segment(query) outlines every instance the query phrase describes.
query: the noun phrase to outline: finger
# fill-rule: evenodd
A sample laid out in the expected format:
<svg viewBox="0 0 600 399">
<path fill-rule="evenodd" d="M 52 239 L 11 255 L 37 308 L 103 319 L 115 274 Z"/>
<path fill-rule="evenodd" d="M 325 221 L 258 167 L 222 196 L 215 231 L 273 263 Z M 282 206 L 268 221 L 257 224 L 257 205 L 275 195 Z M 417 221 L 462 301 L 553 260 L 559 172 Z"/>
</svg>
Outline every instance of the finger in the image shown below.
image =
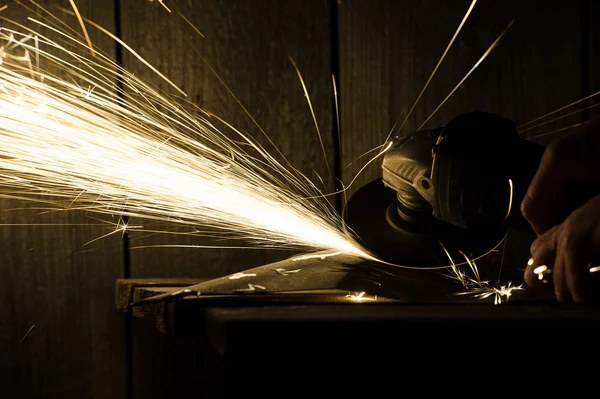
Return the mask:
<svg viewBox="0 0 600 399">
<path fill-rule="evenodd" d="M 553 226 L 563 222 L 562 218 L 575 209 L 566 209 L 567 198 L 571 194 L 574 183 L 582 181 L 593 181 L 600 177 L 600 161 L 598 155 L 600 148 L 600 135 L 596 134 L 600 128 L 600 119 L 576 130 L 548 146 L 542 158 L 539 168 L 530 185 L 521 205 L 521 211 L 534 230 L 539 236 Z"/>
<path fill-rule="evenodd" d="M 565 192 L 569 183 L 568 176 L 563 173 L 560 165 L 568 162 L 567 156 L 559 149 L 558 145 L 550 146 L 546 149 L 537 172 L 533 179 L 521 204 L 521 211 L 524 217 L 530 224 L 537 235 L 544 234 L 549 228 L 561 222 L 557 218 L 565 198 Z"/>
<path fill-rule="evenodd" d="M 564 251 L 560 251 L 557 247 L 555 262 L 552 271 L 554 291 L 555 296 L 557 300 L 561 303 L 568 303 L 570 299 L 565 278 L 565 268 L 563 256 L 564 256 Z"/>
<path fill-rule="evenodd" d="M 544 247 L 556 247 L 556 231 L 561 225 L 557 225 L 547 231 L 542 235 L 535 239 L 532 243 L 530 247 L 530 252 L 532 256 L 538 252 L 544 250 Z"/>
<path fill-rule="evenodd" d="M 575 303 L 584 303 L 589 301 L 592 297 L 591 286 L 592 281 L 588 265 L 591 262 L 596 259 L 595 253 L 598 241 L 598 220 L 600 217 L 600 197 L 597 196 L 579 208 L 569 216 L 563 225 L 559 239 L 559 251 L 564 262 L 566 283 L 569 293 Z"/>
<path fill-rule="evenodd" d="M 551 286 L 552 278 L 551 273 L 554 266 L 556 253 L 556 232 L 559 227 L 555 227 L 536 239 L 531 246 L 531 255 L 532 257 L 528 263 L 524 276 L 525 281 L 528 286 L 538 289 L 543 288 L 547 288 Z"/>
<path fill-rule="evenodd" d="M 585 297 L 584 288 L 585 276 L 583 276 L 584 266 L 582 259 L 583 247 L 583 241 L 585 240 L 587 227 L 585 220 L 582 220 L 582 215 L 585 216 L 585 209 L 580 208 L 570 216 L 561 226 L 557 233 L 558 239 L 557 244 L 557 252 L 554 275 L 555 295 L 560 302 L 568 302 L 583 303 Z M 559 283 L 557 279 L 561 280 Z"/>
<path fill-rule="evenodd" d="M 560 246 L 559 252 L 563 263 L 566 281 L 566 285 L 569 295 L 575 303 L 580 304 L 588 302 L 590 293 L 588 287 L 589 281 L 586 262 L 584 262 L 580 242 L 571 242 Z M 567 242 L 570 240 L 561 240 Z"/>
</svg>

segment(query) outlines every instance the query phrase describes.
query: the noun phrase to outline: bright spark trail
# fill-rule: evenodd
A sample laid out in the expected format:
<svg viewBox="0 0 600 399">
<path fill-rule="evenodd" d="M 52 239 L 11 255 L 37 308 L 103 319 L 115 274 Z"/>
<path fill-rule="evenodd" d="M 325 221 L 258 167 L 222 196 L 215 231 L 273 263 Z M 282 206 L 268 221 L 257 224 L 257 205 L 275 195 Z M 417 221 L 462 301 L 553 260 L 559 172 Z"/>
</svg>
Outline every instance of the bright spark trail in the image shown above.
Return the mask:
<svg viewBox="0 0 600 399">
<path fill-rule="evenodd" d="M 449 277 L 461 284 L 467 291 L 457 293 L 457 295 L 464 295 L 471 296 L 483 300 L 493 297 L 495 305 L 501 304 L 508 301 L 511 297 L 514 291 L 524 290 L 522 285 L 515 285 L 511 282 L 504 284 L 497 282 L 495 286 L 489 281 L 482 281 L 479 271 L 474 259 L 470 259 L 465 253 L 458 251 L 459 254 L 464 257 L 471 271 L 472 276 L 470 276 L 456 264 L 450 254 L 440 241 L 441 247 L 449 259 L 451 266 L 449 269 Z"/>
<path fill-rule="evenodd" d="M 89 35 L 60 29 L 64 22 L 53 16 L 39 15 L 29 20 L 33 28 L 21 25 L 0 16 L 4 23 L 0 30 L 0 197 L 45 202 L 47 211 L 77 210 L 95 213 L 135 217 L 188 226 L 199 232 L 209 232 L 214 238 L 243 240 L 251 248 L 314 250 L 329 250 L 329 256 L 345 254 L 389 264 L 371 256 L 345 228 L 343 221 L 318 187 L 292 165 L 284 166 L 254 139 L 217 116 L 196 107 L 181 98 L 185 93 L 128 46 L 102 27 L 79 16 L 75 16 L 80 24 L 84 22 L 117 41 L 139 61 L 180 94 L 174 97 L 137 78 L 89 42 Z M 394 265 L 403 268 L 428 270 L 451 268 L 459 282 L 471 289 L 470 293 L 483 299 L 493 295 L 500 302 L 521 286 L 492 287 L 479 279 L 475 261 L 465 257 L 466 262 L 428 268 Z M 468 277 L 457 267 L 468 264 L 475 277 Z M 142 227 L 117 224 L 115 232 Z M 40 33 L 42 29 L 58 37 L 55 41 Z M 61 25 L 52 25 L 51 20 L 57 20 Z M 217 248 L 241 246 L 207 246 Z"/>
<path fill-rule="evenodd" d="M 96 49 L 93 58 L 85 38 L 75 37 L 39 19 L 30 18 L 33 29 L 6 20 L 0 31 L 0 134 L 0 196 L 31 200 L 51 197 L 49 208 L 74 210 L 139 217 L 220 231 L 223 237 L 245 240 L 250 245 L 269 248 L 330 249 L 357 256 L 372 259 L 354 240 L 342 231 L 340 218 L 325 200 L 306 200 L 324 195 L 299 171 L 284 167 L 252 138 L 231 126 L 227 130 L 232 139 L 215 126 L 223 121 L 199 110 L 194 114 L 185 110 L 175 99 L 139 79 Z M 61 37 L 54 41 L 37 32 L 41 27 Z M 115 83 L 120 78 L 124 88 L 120 94 Z M 153 70 L 170 84 L 162 74 Z M 134 53 L 148 67 L 152 67 Z"/>
</svg>

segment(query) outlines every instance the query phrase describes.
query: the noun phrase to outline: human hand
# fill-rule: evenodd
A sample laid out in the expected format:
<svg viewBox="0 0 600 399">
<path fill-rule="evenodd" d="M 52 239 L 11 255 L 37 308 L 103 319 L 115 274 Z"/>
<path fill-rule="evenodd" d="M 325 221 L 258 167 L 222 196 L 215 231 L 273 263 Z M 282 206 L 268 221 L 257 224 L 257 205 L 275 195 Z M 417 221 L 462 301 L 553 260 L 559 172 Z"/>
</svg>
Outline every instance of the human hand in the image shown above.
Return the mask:
<svg viewBox="0 0 600 399">
<path fill-rule="evenodd" d="M 531 247 L 532 261 L 527 267 L 525 274 L 525 280 L 528 285 L 534 287 L 547 282 L 547 286 L 554 288 L 555 295 L 559 301 L 581 303 L 595 299 L 590 275 L 590 265 L 597 266 L 600 262 L 600 197 L 589 194 L 592 188 L 600 188 L 600 121 L 593 121 L 548 146 L 535 176 L 531 183 L 521 207 L 522 213 L 538 236 Z M 574 198 L 580 199 L 583 205 L 574 205 Z M 544 266 L 552 273 L 542 273 Z"/>
</svg>

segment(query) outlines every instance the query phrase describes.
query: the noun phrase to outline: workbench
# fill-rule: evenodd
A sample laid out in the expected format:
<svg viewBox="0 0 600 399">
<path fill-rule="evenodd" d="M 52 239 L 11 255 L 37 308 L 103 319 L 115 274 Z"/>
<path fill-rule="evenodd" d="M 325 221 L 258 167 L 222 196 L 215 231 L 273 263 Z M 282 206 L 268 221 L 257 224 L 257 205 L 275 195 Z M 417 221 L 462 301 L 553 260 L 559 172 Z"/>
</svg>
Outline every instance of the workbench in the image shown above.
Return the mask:
<svg viewBox="0 0 600 399">
<path fill-rule="evenodd" d="M 496 306 L 488 302 L 453 304 L 426 304 L 394 302 L 336 303 L 336 299 L 344 292 L 301 293 L 294 295 L 201 296 L 134 307 L 127 311 L 128 304 L 162 293 L 173 292 L 202 280 L 198 279 L 132 279 L 117 281 L 117 306 L 131 317 L 131 331 L 134 350 L 133 379 L 139 379 L 137 397 L 171 397 L 201 391 L 209 397 L 228 397 L 266 389 L 272 392 L 285 386 L 293 391 L 319 386 L 325 389 L 353 391 L 358 386 L 383 386 L 401 376 L 405 388 L 414 385 L 423 389 L 423 379 L 434 370 L 440 385 L 426 388 L 435 390 L 450 384 L 457 373 L 475 380 L 502 370 L 530 373 L 541 367 L 562 362 L 574 367 L 583 359 L 596 358 L 600 351 L 593 339 L 600 331 L 599 307 L 561 306 L 551 300 L 515 301 Z"/>
</svg>

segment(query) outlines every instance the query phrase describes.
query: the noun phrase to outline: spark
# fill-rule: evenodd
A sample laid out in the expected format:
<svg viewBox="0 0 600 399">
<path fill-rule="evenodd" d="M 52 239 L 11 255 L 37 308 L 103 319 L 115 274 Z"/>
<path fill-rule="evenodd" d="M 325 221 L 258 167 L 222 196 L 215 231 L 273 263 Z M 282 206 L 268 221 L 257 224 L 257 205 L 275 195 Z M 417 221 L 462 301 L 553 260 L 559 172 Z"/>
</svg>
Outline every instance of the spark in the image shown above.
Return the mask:
<svg viewBox="0 0 600 399">
<path fill-rule="evenodd" d="M 170 13 L 171 13 L 171 10 L 166 6 L 168 5 L 164 4 L 164 0 L 158 0 L 159 3 Z"/>
<path fill-rule="evenodd" d="M 468 264 L 468 262 L 457 263 L 451 260 L 450 265 L 432 266 L 415 266 L 401 265 L 385 261 L 386 260 L 375 258 L 369 259 L 378 263 L 400 268 L 404 269 L 417 270 L 423 271 L 426 270 L 443 270 L 452 269 L 455 267 L 462 266 Z M 484 253 L 470 259 L 471 262 L 479 260 L 484 258 L 491 254 L 491 253 L 498 252 L 498 247 L 503 244 L 506 239 L 507 235 L 506 233 L 503 238 L 492 248 Z"/>
<path fill-rule="evenodd" d="M 440 241 L 440 244 L 443 250 L 447 256 L 450 262 L 450 266 L 451 266 L 449 269 L 452 275 L 451 276 L 452 278 L 457 280 L 458 281 L 466 288 L 469 286 L 467 277 L 456 265 L 453 259 L 450 254 L 442 243 Z"/>
<path fill-rule="evenodd" d="M 5 227 L 30 227 L 34 226 L 39 227 L 70 227 L 93 226 L 103 226 L 106 224 L 100 224 L 78 223 L 72 223 L 74 224 L 69 223 L 65 224 L 66 223 L 8 223 L 4 223 L 0 225 L 0 226 Z"/>
<path fill-rule="evenodd" d="M 343 254 L 343 252 L 339 251 L 338 252 L 326 253 L 321 253 L 305 255 L 299 256 L 292 258 L 292 261 L 301 261 L 313 259 L 317 259 L 324 260 L 327 258 L 337 256 Z"/>
<path fill-rule="evenodd" d="M 330 204 L 322 200 L 306 201 L 306 197 L 321 198 L 322 194 L 296 169 L 283 167 L 254 139 L 232 127 L 226 134 L 215 126 L 213 117 L 189 112 L 172 97 L 136 77 L 98 49 L 92 60 L 86 43 L 50 25 L 29 17 L 30 22 L 59 34 L 62 42 L 58 43 L 30 28 L 14 23 L 0 30 L 0 39 L 11 43 L 21 54 L 36 51 L 44 67 L 29 67 L 17 56 L 7 56 L 0 66 L 0 179 L 1 195 L 16 195 L 36 201 L 40 195 L 49 196 L 58 208 L 149 219 L 221 231 L 224 237 L 243 240 L 256 247 L 329 250 L 373 260 L 352 236 L 342 230 L 343 221 Z M 90 20 L 87 25 L 94 27 L 120 43 L 161 78 L 181 93 L 185 93 L 120 40 Z M 58 69 L 76 79 L 64 80 L 48 71 Z M 39 37 L 39 49 L 25 39 L 35 34 Z M 124 90 L 115 93 L 113 83 L 122 80 Z M 113 233 L 132 228 L 123 223 Z M 46 76 L 44 83 L 35 78 Z"/>
<path fill-rule="evenodd" d="M 597 96 L 600 95 L 600 91 L 597 91 L 597 92 L 575 101 L 568 104 L 553 111 L 528 122 L 518 126 L 518 129 L 520 129 L 536 122 L 547 117 L 555 114 L 570 107 L 578 104 L 589 99 Z"/>
<path fill-rule="evenodd" d="M 475 278 L 474 280 L 475 284 L 480 285 L 482 284 L 481 279 L 477 265 L 476 266 L 475 261 L 470 259 L 466 254 L 459 250 L 458 249 L 459 254 L 460 254 L 464 257 L 472 272 Z"/>
<path fill-rule="evenodd" d="M 477 0 L 473 0 L 471 4 L 454 34 L 434 69 L 408 113 L 399 128 L 400 132 L 404 126 L 418 103 L 435 75 L 453 44 L 469 17 L 477 2 Z M 394 129 L 391 130 L 389 134 L 385 141 L 387 142 L 390 138 Z"/>
<path fill-rule="evenodd" d="M 512 208 L 513 199 L 514 189 L 512 179 L 508 179 L 509 187 L 510 191 L 509 192 L 509 199 L 508 208 L 504 221 L 506 221 L 510 215 Z"/>
<path fill-rule="evenodd" d="M 494 304 L 496 305 L 500 304 L 504 302 L 508 302 L 514 291 L 524 290 L 522 284 L 517 286 L 512 285 L 512 282 L 509 282 L 505 285 L 499 285 L 496 287 L 487 287 L 479 288 L 475 289 L 470 292 L 460 293 L 462 295 L 473 295 L 477 298 L 486 299 L 492 296 L 494 297 Z"/>
<path fill-rule="evenodd" d="M 129 45 L 101 26 L 87 19 L 82 18 L 87 22 L 100 31 L 115 41 L 137 59 L 150 69 L 154 73 L 185 97 L 188 95 L 183 91 L 163 74 L 129 46 Z M 75 41 L 75 39 L 70 37 L 63 32 L 53 27 L 36 20 L 36 19 L 29 17 L 28 19 L 38 24 L 64 36 L 68 39 Z M 69 50 L 46 38 L 51 46 L 54 46 L 66 52 Z M 65 12 L 70 13 L 69 11 L 65 10 Z M 128 75 L 132 75 L 130 72 Z M 78 42 L 77 44 L 82 44 Z"/>
<path fill-rule="evenodd" d="M 393 147 L 394 143 L 394 141 L 389 141 L 387 145 L 376 155 L 363 166 L 357 173 L 349 184 L 345 187 L 344 191 L 348 190 L 354 183 L 364 170 L 375 161 L 383 155 Z"/>
<path fill-rule="evenodd" d="M 170 13 L 171 13 L 171 10 L 168 8 L 166 4 L 164 4 L 164 0 L 157 0 L 158 3 L 163 7 Z M 147 0 L 152 3 L 156 0 Z"/>
<path fill-rule="evenodd" d="M 39 39 L 37 35 L 34 38 L 35 42 L 35 46 L 36 62 L 36 67 L 39 71 L 40 67 L 39 48 Z M 44 78 L 44 75 L 41 75 L 39 80 L 43 82 Z"/>
<path fill-rule="evenodd" d="M 534 274 L 537 275 L 538 279 L 539 280 L 545 283 L 547 283 L 546 276 L 552 274 L 552 269 L 549 269 L 546 265 L 543 265 L 536 267 L 533 271 Z M 531 264 L 533 264 L 533 259 L 531 259 Z"/>
<path fill-rule="evenodd" d="M 393 264 L 376 259 L 363 249 L 331 204 L 322 200 L 325 196 L 313 183 L 284 158 L 290 167 L 285 167 L 265 150 L 257 141 L 220 118 L 137 78 L 97 48 L 94 59 L 89 58 L 89 48 L 86 43 L 53 26 L 28 17 L 35 26 L 30 28 L 5 19 L 7 23 L 0 31 L 0 40 L 6 40 L 12 49 L 36 53 L 40 58 L 40 66 L 23 65 L 24 56 L 6 56 L 0 70 L 0 196 L 40 201 L 42 196 L 50 197 L 55 208 L 142 218 L 220 232 L 222 238 L 244 240 L 248 246 L 156 245 L 130 248 L 191 248 L 296 249 L 329 250 L 402 268 L 427 270 L 448 268 L 444 266 L 424 268 Z M 114 39 L 159 77 L 180 93 L 186 94 L 126 44 L 97 24 L 84 18 L 87 24 Z M 205 63 L 274 147 L 282 155 L 266 133 L 210 65 L 202 58 Z M 40 26 L 60 35 L 60 43 L 38 33 L 34 28 Z M 215 126 L 215 121 L 224 124 L 228 130 L 225 134 Z M 68 73 L 69 81 L 60 78 L 56 71 Z M 114 81 L 122 82 L 121 89 L 115 92 Z M 28 42 L 33 36 L 39 37 L 35 46 Z M 201 111 L 190 113 L 185 105 Z M 376 158 L 390 149 L 390 142 Z"/>
<path fill-rule="evenodd" d="M 324 158 L 326 166 L 330 179 L 333 180 L 333 179 L 327 156 L 319 126 L 317 120 L 310 98 L 308 91 L 301 73 L 294 59 L 290 56 L 289 58 L 297 74 L 304 92 L 305 97 L 307 100 L 308 104 L 317 133 Z"/>
<path fill-rule="evenodd" d="M 367 297 L 365 296 L 366 292 L 362 292 L 358 293 L 353 293 L 346 295 L 346 299 L 347 297 L 353 301 L 361 302 L 366 301 L 376 301 L 378 297 Z"/>
<path fill-rule="evenodd" d="M 598 103 L 577 110 L 560 116 L 541 123 L 531 126 L 521 130 L 519 130 L 519 135 L 521 135 L 525 132 L 557 121 L 581 112 L 587 110 L 595 108 L 599 106 L 600 106 L 600 103 Z"/>
<path fill-rule="evenodd" d="M 548 132 L 528 137 L 528 140 L 530 140 L 550 135 L 564 131 L 572 129 L 577 127 L 582 126 L 590 122 L 592 120 L 584 122 L 577 123 L 567 127 L 561 128 Z"/>
<path fill-rule="evenodd" d="M 184 244 L 159 244 L 157 245 L 144 245 L 136 246 L 129 248 L 132 250 L 137 249 L 160 248 L 183 248 L 206 249 L 246 249 L 263 250 L 266 248 L 255 247 L 241 246 L 219 245 L 206 245 Z M 271 250 L 279 249 L 282 250 L 282 248 L 268 248 Z"/>
<path fill-rule="evenodd" d="M 203 38 L 205 38 L 205 36 L 189 19 L 184 16 L 181 12 L 177 11 L 177 12 L 182 19 L 199 35 Z"/>
<path fill-rule="evenodd" d="M 197 54 L 204 64 L 211 72 L 223 87 L 234 100 L 252 122 L 258 129 L 261 133 L 268 141 L 279 155 L 280 155 L 284 158 L 286 163 L 291 167 L 294 167 L 285 157 L 281 151 L 278 147 L 273 141 L 264 129 L 252 115 L 247 108 L 235 94 L 229 86 L 202 54 L 201 54 L 194 48 Z"/>
<path fill-rule="evenodd" d="M 85 98 L 89 100 L 89 99 L 94 88 L 95 87 L 90 86 L 87 91 L 85 95 Z"/>
<path fill-rule="evenodd" d="M 32 325 L 21 339 L 18 344 L 17 347 L 20 347 L 21 345 L 28 336 L 30 335 L 33 330 L 35 326 L 36 325 Z"/>
<path fill-rule="evenodd" d="M 546 276 L 553 274 L 553 270 L 546 265 L 540 265 L 533 269 L 533 274 L 537 275 L 538 279 L 547 284 Z M 588 272 L 591 274 L 600 271 L 600 266 L 592 266 L 590 263 L 588 266 Z M 533 258 L 531 258 L 527 265 L 533 265 Z"/>
<path fill-rule="evenodd" d="M 460 251 L 457 251 L 466 259 L 465 263 L 469 265 L 474 276 L 475 277 L 471 277 L 467 274 L 457 265 L 452 257 L 444 245 L 440 242 L 442 248 L 449 260 L 450 264 L 450 268 L 448 269 L 450 272 L 450 277 L 456 280 L 465 288 L 469 289 L 474 286 L 482 287 L 482 285 L 487 282 L 482 282 L 479 276 L 478 268 L 474 260 L 469 259 L 467 255 Z"/>
<path fill-rule="evenodd" d="M 83 20 L 77 7 L 74 1 L 75 0 L 69 0 L 74 12 L 75 12 L 77 18 L 81 27 L 87 43 L 91 53 L 92 57 L 95 57 L 95 53 L 93 48 L 92 43 L 85 25 Z"/>
<path fill-rule="evenodd" d="M 387 145 L 389 145 L 384 143 L 367 151 L 361 155 L 356 158 L 352 161 L 346 166 L 346 169 L 350 167 L 353 164 L 362 158 L 370 154 L 371 153 L 376 151 Z"/>
<path fill-rule="evenodd" d="M 132 229 L 143 229 L 143 226 L 129 226 L 129 223 L 124 221 L 125 220 L 121 219 L 115 224 L 115 229 L 112 231 L 85 243 L 83 246 L 86 246 L 92 243 L 113 235 L 116 233 L 121 232 L 123 237 Z M 115 223 L 107 222 L 111 224 Z"/>
<path fill-rule="evenodd" d="M 489 298 L 493 296 L 495 305 L 507 302 L 512 295 L 514 291 L 522 290 L 522 284 L 517 286 L 513 285 L 510 281 L 504 285 L 498 282 L 496 286 L 492 286 L 490 282 L 481 280 L 478 268 L 474 260 L 469 258 L 466 254 L 459 250 L 458 252 L 464 257 L 471 270 L 472 276 L 470 276 L 464 271 L 456 265 L 450 254 L 440 241 L 442 248 L 448 257 L 452 267 L 449 268 L 451 273 L 450 277 L 458 281 L 467 291 L 457 293 L 456 295 L 470 295 L 482 300 Z"/>
<path fill-rule="evenodd" d="M 505 29 L 498 37 L 469 71 L 454 88 L 438 106 L 420 126 L 417 130 L 421 130 L 427 123 L 437 112 L 468 78 L 477 68 L 489 55 L 499 44 L 501 40 L 505 35 L 513 24 L 515 20 L 512 20 Z"/>
<path fill-rule="evenodd" d="M 332 84 L 334 97 L 334 101 L 336 116 L 336 130 L 338 137 L 338 143 L 342 142 L 341 141 L 341 125 L 340 121 L 339 104 L 338 93 L 337 88 L 336 79 L 335 75 L 332 75 Z"/>
</svg>

